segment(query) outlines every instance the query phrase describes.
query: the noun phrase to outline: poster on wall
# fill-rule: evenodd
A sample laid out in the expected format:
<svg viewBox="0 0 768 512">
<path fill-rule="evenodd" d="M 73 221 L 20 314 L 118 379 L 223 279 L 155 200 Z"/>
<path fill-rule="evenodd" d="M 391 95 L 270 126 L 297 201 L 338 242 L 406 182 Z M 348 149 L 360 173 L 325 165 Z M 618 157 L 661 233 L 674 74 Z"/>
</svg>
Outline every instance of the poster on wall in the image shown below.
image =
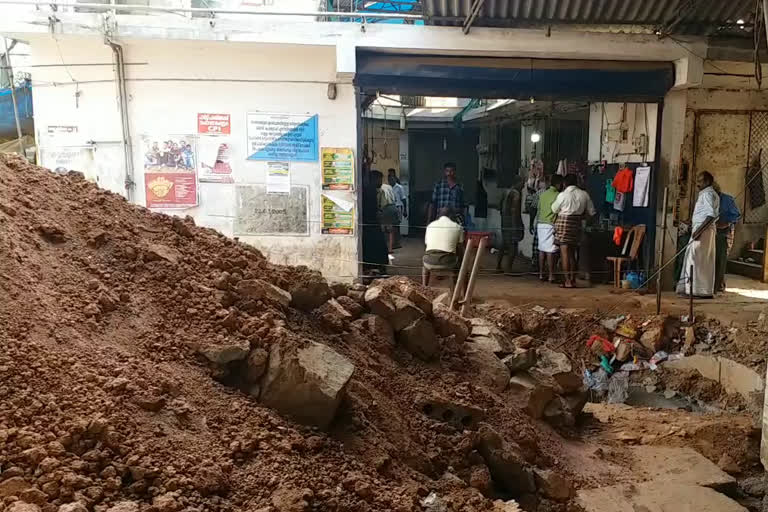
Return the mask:
<svg viewBox="0 0 768 512">
<path fill-rule="evenodd" d="M 333 235 L 352 235 L 354 232 L 354 224 L 355 220 L 354 209 L 354 203 L 337 198 L 322 194 L 322 213 L 323 217 L 322 226 L 322 233 Z"/>
<path fill-rule="evenodd" d="M 212 113 L 198 113 L 198 134 L 209 135 L 229 135 L 231 131 L 230 114 Z"/>
<path fill-rule="evenodd" d="M 289 194 L 268 194 L 266 185 L 236 185 L 235 190 L 235 208 L 234 235 L 309 235 L 308 212 L 308 186 L 291 186 Z"/>
<path fill-rule="evenodd" d="M 142 147 L 144 158 L 144 171 L 146 198 L 146 207 L 158 209 L 183 209 L 193 207 L 198 204 L 197 195 L 197 178 L 196 174 L 197 162 L 196 140 L 194 135 L 167 135 L 155 137 L 147 136 L 142 137 Z"/>
<path fill-rule="evenodd" d="M 247 126 L 248 160 L 302 162 L 316 162 L 318 158 L 318 116 L 307 114 L 286 114 L 253 112 L 247 114 L 246 122 Z"/>
<path fill-rule="evenodd" d="M 352 148 L 322 148 L 322 188 L 325 190 L 352 190 L 354 187 L 354 154 Z"/>
<path fill-rule="evenodd" d="M 288 162 L 267 162 L 267 177 L 266 181 L 267 191 L 268 194 L 286 194 L 290 193 L 290 170 Z"/>
<path fill-rule="evenodd" d="M 201 135 L 198 139 L 198 173 L 200 182 L 219 183 L 234 183 L 232 168 L 233 142 L 231 137 L 225 136 L 207 136 Z"/>
</svg>

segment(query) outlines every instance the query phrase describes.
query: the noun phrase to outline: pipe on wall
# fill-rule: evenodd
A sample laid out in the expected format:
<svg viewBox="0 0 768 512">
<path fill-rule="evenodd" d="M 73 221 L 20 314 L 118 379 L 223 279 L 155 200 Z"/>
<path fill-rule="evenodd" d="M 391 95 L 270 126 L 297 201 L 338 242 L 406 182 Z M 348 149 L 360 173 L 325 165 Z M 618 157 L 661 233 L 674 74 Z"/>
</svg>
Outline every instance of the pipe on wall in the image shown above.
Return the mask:
<svg viewBox="0 0 768 512">
<path fill-rule="evenodd" d="M 124 152 L 126 197 L 129 202 L 133 201 L 133 194 L 135 185 L 134 178 L 133 152 L 130 131 L 127 103 L 127 94 L 125 74 L 125 64 L 122 46 L 107 38 L 105 42 L 112 49 L 115 61 L 116 85 L 120 112 L 123 150 Z"/>
</svg>

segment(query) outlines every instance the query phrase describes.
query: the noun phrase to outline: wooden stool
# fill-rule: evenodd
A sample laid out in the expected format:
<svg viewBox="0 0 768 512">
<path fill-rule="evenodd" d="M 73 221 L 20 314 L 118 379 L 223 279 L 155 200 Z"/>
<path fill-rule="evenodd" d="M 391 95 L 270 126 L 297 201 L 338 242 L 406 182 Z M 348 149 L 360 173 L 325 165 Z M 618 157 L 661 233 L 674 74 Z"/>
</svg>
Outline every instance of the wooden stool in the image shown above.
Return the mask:
<svg viewBox="0 0 768 512">
<path fill-rule="evenodd" d="M 613 262 L 614 272 L 614 288 L 621 288 L 621 268 L 623 263 L 629 263 L 632 259 L 629 257 L 606 257 L 607 260 Z"/>
<path fill-rule="evenodd" d="M 427 282 L 427 286 L 432 287 L 433 280 L 442 280 L 447 278 L 449 283 L 448 289 L 453 290 L 455 283 L 455 279 L 456 269 L 427 269 L 429 272 L 429 277 Z"/>
</svg>

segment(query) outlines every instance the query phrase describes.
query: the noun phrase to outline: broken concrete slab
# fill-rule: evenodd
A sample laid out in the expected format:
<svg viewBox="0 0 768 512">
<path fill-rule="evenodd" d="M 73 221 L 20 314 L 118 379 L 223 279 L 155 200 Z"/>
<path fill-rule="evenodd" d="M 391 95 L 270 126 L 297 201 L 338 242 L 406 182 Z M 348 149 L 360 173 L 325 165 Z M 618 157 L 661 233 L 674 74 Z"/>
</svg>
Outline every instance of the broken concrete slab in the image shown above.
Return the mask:
<svg viewBox="0 0 768 512">
<path fill-rule="evenodd" d="M 291 306 L 306 312 L 308 312 L 320 306 L 332 297 L 333 293 L 325 280 L 317 273 L 315 279 L 293 284 L 288 291 L 291 295 Z"/>
<path fill-rule="evenodd" d="M 470 332 L 469 339 L 475 343 L 500 356 L 503 356 L 514 352 L 515 346 L 510 338 L 499 328 L 492 322 L 484 318 L 472 318 L 470 321 Z"/>
<path fill-rule="evenodd" d="M 582 381 L 581 377 L 573 372 L 572 364 L 566 355 L 560 352 L 554 351 L 545 347 L 538 348 L 538 359 L 536 365 L 528 370 L 531 376 L 543 383 L 552 386 L 558 394 L 565 394 L 579 390 L 582 386 Z"/>
<path fill-rule="evenodd" d="M 221 365 L 225 365 L 231 362 L 245 359 L 250 351 L 250 343 L 246 340 L 232 340 L 228 342 L 217 344 L 206 345 L 199 348 L 198 352 L 208 359 L 210 362 Z"/>
<path fill-rule="evenodd" d="M 506 491 L 515 495 L 536 491 L 533 473 L 527 466 L 518 446 L 510 442 L 505 441 L 493 428 L 486 424 L 482 424 L 479 431 L 477 449 L 488 467 L 494 481 Z"/>
<path fill-rule="evenodd" d="M 554 390 L 550 387 L 538 381 L 525 372 L 519 372 L 511 377 L 509 381 L 510 392 L 520 401 L 523 409 L 533 418 L 538 419 L 542 417 L 547 406 L 555 396 Z"/>
<path fill-rule="evenodd" d="M 502 361 L 514 375 L 515 372 L 524 371 L 534 366 L 537 361 L 537 352 L 533 349 L 515 348 L 513 353 L 503 358 Z"/>
<path fill-rule="evenodd" d="M 508 369 L 494 353 L 490 351 L 485 347 L 472 343 L 467 342 L 463 346 L 466 356 L 477 370 L 476 376 L 477 382 L 484 385 L 493 391 L 500 392 L 506 388 L 510 379 L 510 373 Z"/>
<path fill-rule="evenodd" d="M 634 473 L 640 476 L 645 480 L 656 480 L 671 484 L 688 484 L 711 488 L 721 491 L 729 490 L 735 487 L 736 481 L 733 477 L 721 470 L 718 466 L 696 451 L 690 448 L 646 446 L 631 447 L 632 459 L 630 465 Z"/>
<path fill-rule="evenodd" d="M 427 416 L 437 421 L 448 423 L 461 430 L 466 429 L 476 429 L 479 423 L 484 419 L 485 413 L 482 409 L 433 396 L 420 398 L 417 402 L 417 407 Z"/>
<path fill-rule="evenodd" d="M 717 382 L 729 393 L 737 393 L 741 395 L 750 403 L 755 399 L 755 394 L 762 396 L 765 386 L 763 378 L 755 371 L 750 368 L 735 361 L 722 357 L 696 354 L 672 361 L 668 361 L 663 364 L 664 368 L 687 369 L 695 369 L 704 377 Z"/>
<path fill-rule="evenodd" d="M 344 331 L 347 327 L 349 323 L 353 318 L 352 314 L 348 311 L 335 299 L 331 298 L 313 312 L 325 327 L 338 332 Z"/>
<path fill-rule="evenodd" d="M 431 301 L 414 286 L 410 284 L 404 284 L 400 286 L 400 291 L 402 296 L 414 304 L 426 315 L 430 315 L 433 309 L 433 305 Z"/>
<path fill-rule="evenodd" d="M 365 303 L 369 310 L 374 314 L 382 317 L 387 320 L 392 317 L 395 311 L 395 307 L 392 301 L 392 297 L 387 291 L 380 287 L 369 287 L 364 296 Z"/>
<path fill-rule="evenodd" d="M 292 297 L 290 293 L 267 282 L 259 279 L 250 279 L 238 281 L 235 287 L 235 291 L 240 297 L 256 300 L 268 300 L 277 303 L 283 307 L 287 307 L 291 303 Z"/>
<path fill-rule="evenodd" d="M 355 368 L 351 361 L 327 346 L 316 342 L 310 342 L 300 348 L 274 343 L 270 349 L 269 360 L 266 373 L 262 381 L 260 400 L 266 405 L 303 423 L 325 429 L 332 421 L 345 390 Z"/>
<path fill-rule="evenodd" d="M 397 335 L 397 340 L 411 353 L 417 357 L 424 360 L 429 360 L 438 354 L 440 347 L 439 341 L 430 322 L 422 316 L 400 331 Z"/>
<path fill-rule="evenodd" d="M 420 318 L 424 317 L 424 312 L 413 303 L 405 298 L 397 296 L 393 296 L 392 302 L 395 308 L 394 312 L 388 319 L 390 323 L 396 332 L 401 330 L 410 325 Z"/>
<path fill-rule="evenodd" d="M 388 345 L 395 345 L 395 334 L 391 325 L 383 318 L 374 314 L 365 314 L 354 323 Z"/>
<path fill-rule="evenodd" d="M 556 471 L 548 470 L 535 469 L 534 473 L 536 485 L 540 493 L 546 497 L 558 501 L 567 501 L 573 496 L 574 490 L 573 484 L 571 480 Z"/>
<path fill-rule="evenodd" d="M 469 328 L 465 319 L 457 313 L 441 303 L 437 303 L 433 308 L 432 312 L 434 325 L 437 332 L 441 337 L 455 336 L 455 341 L 461 343 L 465 341 L 469 335 Z"/>
<path fill-rule="evenodd" d="M 709 512 L 748 512 L 746 509 L 730 498 L 712 489 L 689 484 L 672 483 L 662 480 L 631 484 L 624 484 L 594 489 L 579 490 L 575 502 L 587 512 L 659 512 L 682 511 Z"/>
</svg>

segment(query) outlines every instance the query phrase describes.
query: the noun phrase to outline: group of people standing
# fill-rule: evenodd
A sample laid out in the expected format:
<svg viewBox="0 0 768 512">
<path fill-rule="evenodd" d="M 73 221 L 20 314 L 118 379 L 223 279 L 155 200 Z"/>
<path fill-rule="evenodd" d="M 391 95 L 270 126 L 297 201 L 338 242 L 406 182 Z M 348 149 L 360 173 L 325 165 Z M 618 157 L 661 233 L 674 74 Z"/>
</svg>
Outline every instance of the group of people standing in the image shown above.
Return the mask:
<svg viewBox="0 0 768 512">
<path fill-rule="evenodd" d="M 596 210 L 588 192 L 577 185 L 577 177 L 574 173 L 565 176 L 557 175 L 541 178 L 529 191 L 528 212 L 531 218 L 529 231 L 534 237 L 534 254 L 538 252 L 539 279 L 555 283 L 557 257 L 559 253 L 564 278 L 561 286 L 568 288 L 575 288 L 576 263 L 583 236 L 583 224 L 596 215 Z M 511 188 L 503 194 L 501 204 L 502 242 L 496 270 L 509 272 L 520 241 L 524 238 L 525 232 L 521 211 L 523 180 L 519 177 L 515 177 Z"/>
<path fill-rule="evenodd" d="M 400 224 L 408 215 L 406 194 L 394 168 L 388 169 L 387 181 L 385 184 L 383 174 L 377 170 L 371 170 L 364 185 L 363 196 L 363 247 L 364 267 L 381 271 L 393 258 L 393 252 L 400 244 Z"/>
</svg>

